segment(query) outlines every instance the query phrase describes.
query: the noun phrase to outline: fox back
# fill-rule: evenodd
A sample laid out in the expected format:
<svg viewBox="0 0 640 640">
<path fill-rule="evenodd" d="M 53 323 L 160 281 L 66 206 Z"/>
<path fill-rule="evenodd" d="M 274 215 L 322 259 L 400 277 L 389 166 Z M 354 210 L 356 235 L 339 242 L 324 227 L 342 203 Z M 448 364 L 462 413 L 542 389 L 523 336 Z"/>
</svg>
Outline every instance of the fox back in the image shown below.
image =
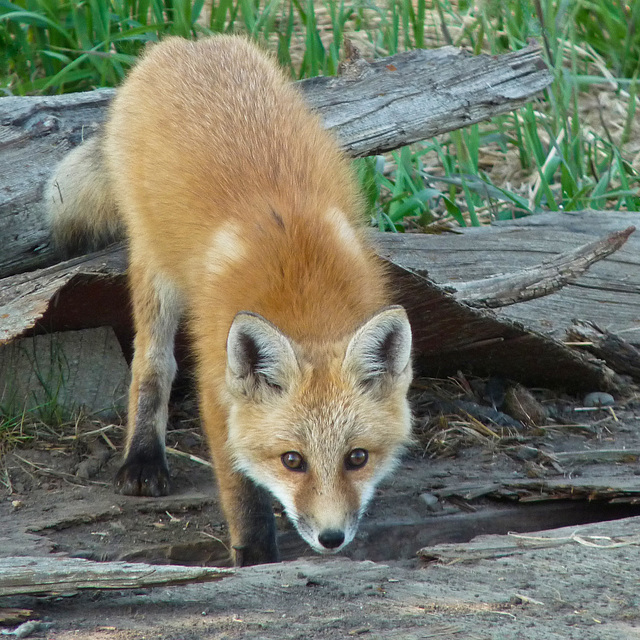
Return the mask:
<svg viewBox="0 0 640 640">
<path fill-rule="evenodd" d="M 278 498 L 306 541 L 321 553 L 339 550 L 353 538 L 359 520 L 378 482 L 392 469 L 410 436 L 410 415 L 406 396 L 411 377 L 411 332 L 404 309 L 392 305 L 387 273 L 371 246 L 357 186 L 349 164 L 336 143 L 270 57 L 243 38 L 219 36 L 194 42 L 171 38 L 150 49 L 118 91 L 102 138 L 75 151 L 58 172 L 56 188 L 68 202 L 51 207 L 56 238 L 79 237 L 82 189 L 69 184 L 74 173 L 83 174 L 76 184 L 102 183 L 105 194 L 93 198 L 102 208 L 83 224 L 96 237 L 108 219 L 110 233 L 123 227 L 130 246 L 130 275 L 136 334 L 125 461 L 117 480 L 121 492 L 154 496 L 168 491 L 164 438 L 168 393 L 175 370 L 173 338 L 180 314 L 185 312 L 197 360 L 202 415 L 238 563 L 266 561 L 277 558 L 273 518 L 263 488 Z"/>
</svg>

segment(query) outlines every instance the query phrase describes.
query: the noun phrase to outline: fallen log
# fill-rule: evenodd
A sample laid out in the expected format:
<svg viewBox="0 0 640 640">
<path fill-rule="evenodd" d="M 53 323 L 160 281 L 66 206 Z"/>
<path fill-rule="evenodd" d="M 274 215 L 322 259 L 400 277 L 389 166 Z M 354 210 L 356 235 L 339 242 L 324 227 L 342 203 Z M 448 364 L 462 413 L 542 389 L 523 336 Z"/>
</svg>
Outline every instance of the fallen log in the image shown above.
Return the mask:
<svg viewBox="0 0 640 640">
<path fill-rule="evenodd" d="M 381 254 L 398 262 L 408 269 L 422 273 L 426 270 L 430 279 L 441 285 L 456 287 L 466 281 L 493 277 L 499 274 L 512 274 L 534 267 L 547 260 L 553 260 L 568 249 L 599 241 L 610 234 L 638 223 L 638 212 L 584 210 L 569 212 L 549 212 L 520 219 L 493 223 L 490 227 L 459 228 L 453 233 L 417 237 L 416 233 L 399 239 L 397 234 L 387 234 L 379 239 Z M 581 276 L 568 283 L 554 294 L 494 309 L 497 319 L 507 319 L 565 342 L 566 332 L 575 318 L 593 322 L 613 333 L 623 335 L 628 342 L 637 346 L 640 342 L 640 235 L 634 232 L 617 252 L 594 264 Z"/>
<path fill-rule="evenodd" d="M 522 50 L 499 56 L 473 56 L 454 47 L 409 52 L 357 66 L 357 72 L 338 77 L 319 77 L 299 82 L 299 86 L 311 106 L 321 114 L 327 127 L 335 132 L 345 150 L 354 157 L 378 153 L 468 125 L 517 108 L 551 83 L 551 77 L 536 46 L 531 46 Z M 43 187 L 55 164 L 72 148 L 99 129 L 115 90 L 104 89 L 85 93 L 43 97 L 7 97 L 0 100 L 0 277 L 49 265 L 56 261 L 44 220 Z"/>
<path fill-rule="evenodd" d="M 488 308 L 496 308 L 540 298 L 561 289 L 564 285 L 582 275 L 591 265 L 618 250 L 635 230 L 633 225 L 625 230 L 613 233 L 606 237 L 579 247 L 575 250 L 560 254 L 537 265 L 511 273 L 498 275 L 488 278 L 470 281 L 450 286 L 455 292 L 455 297 L 475 307 Z"/>
<path fill-rule="evenodd" d="M 0 558 L 0 597 L 29 594 L 66 594 L 86 589 L 98 589 L 117 590 L 213 581 L 235 574 L 233 570 L 214 568 L 152 565 L 139 563 L 111 562 L 94 562 L 82 559 L 59 557 L 18 557 Z"/>
<path fill-rule="evenodd" d="M 413 329 L 416 360 L 419 371 L 426 375 L 448 376 L 460 369 L 483 375 L 496 374 L 536 386 L 559 387 L 574 391 L 613 389 L 621 384 L 611 370 L 560 343 L 505 319 L 498 319 L 491 313 L 477 309 L 454 297 L 446 285 L 438 285 L 424 275 L 413 271 L 410 255 L 401 251 L 408 243 L 414 248 L 429 242 L 428 236 L 396 236 L 390 241 L 391 236 L 379 234 L 380 254 L 390 262 L 398 301 L 407 308 Z M 36 272 L 14 276 L 0 281 L 0 345 L 16 337 L 47 331 L 69 330 L 111 324 L 125 349 L 129 349 L 131 333 L 125 278 L 126 256 L 122 247 L 116 247 L 75 259 Z M 623 243 L 627 236 L 619 235 L 617 240 Z M 395 253 L 388 250 L 395 246 Z"/>
</svg>

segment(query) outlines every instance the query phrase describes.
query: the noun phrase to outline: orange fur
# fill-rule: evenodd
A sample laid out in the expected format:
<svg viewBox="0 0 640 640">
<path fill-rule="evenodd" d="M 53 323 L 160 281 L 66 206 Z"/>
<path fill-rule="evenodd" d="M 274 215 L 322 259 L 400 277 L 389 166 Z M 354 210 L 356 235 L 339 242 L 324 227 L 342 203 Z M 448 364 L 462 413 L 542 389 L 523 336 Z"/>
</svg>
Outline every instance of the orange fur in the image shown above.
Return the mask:
<svg viewBox="0 0 640 640">
<path fill-rule="evenodd" d="M 196 353 L 203 420 L 238 563 L 275 560 L 274 543 L 262 543 L 260 536 L 274 536 L 261 485 L 280 498 L 302 534 L 317 550 L 326 551 L 317 541 L 318 532 L 349 529 L 349 540 L 376 482 L 390 469 L 410 434 L 406 393 L 410 378 L 406 314 L 398 308 L 379 312 L 389 305 L 390 295 L 386 271 L 373 251 L 363 224 L 362 206 L 349 164 L 332 138 L 270 58 L 243 38 L 221 36 L 194 42 L 173 38 L 151 47 L 116 94 L 102 141 L 108 187 L 112 192 L 130 242 L 130 269 L 136 336 L 126 455 L 136 468 L 124 474 L 124 492 L 146 494 L 165 493 L 166 486 L 145 469 L 165 453 L 145 454 L 156 437 L 163 440 L 169 391 L 175 368 L 172 352 L 173 336 L 181 309 L 186 311 Z M 303 473 L 284 468 L 282 453 L 302 450 L 309 469 Z M 345 468 L 345 457 L 353 449 L 366 449 L 370 459 L 361 469 Z M 239 355 L 236 364 L 230 352 L 235 322 L 239 327 L 232 351 Z M 378 369 L 392 368 L 396 358 L 403 368 L 392 374 Z M 256 347 L 262 363 L 251 367 Z M 380 356 L 387 342 L 392 345 L 389 356 Z"/>
</svg>

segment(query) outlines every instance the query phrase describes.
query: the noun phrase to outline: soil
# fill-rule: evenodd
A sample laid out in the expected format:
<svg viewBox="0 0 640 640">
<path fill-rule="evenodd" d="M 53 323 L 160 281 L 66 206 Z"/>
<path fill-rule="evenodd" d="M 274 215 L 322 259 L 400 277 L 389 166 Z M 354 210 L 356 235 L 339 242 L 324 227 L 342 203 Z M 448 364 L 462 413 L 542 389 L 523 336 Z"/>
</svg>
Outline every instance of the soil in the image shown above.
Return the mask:
<svg viewBox="0 0 640 640">
<path fill-rule="evenodd" d="M 397 473 L 379 489 L 354 542 L 338 557 L 318 557 L 305 545 L 277 508 L 283 563 L 243 569 L 217 583 L 107 592 L 92 591 L 66 596 L 0 598 L 0 608 L 19 607 L 31 610 L 29 618 L 44 621 L 33 637 L 60 638 L 343 638 L 361 636 L 368 638 L 640 638 L 640 432 L 640 406 L 633 397 L 610 408 L 575 413 L 576 399 L 541 398 L 556 417 L 546 426 L 504 430 L 455 417 L 420 417 L 416 430 L 419 444 L 409 452 Z M 116 495 L 110 486 L 119 462 L 118 449 L 123 429 L 116 425 L 102 425 L 102 434 L 89 434 L 97 425 L 88 424 L 54 438 L 45 435 L 3 456 L 5 499 L 0 503 L 1 557 L 65 555 L 100 560 L 227 566 L 226 533 L 210 468 L 187 457 L 171 455 L 173 491 L 167 498 L 145 499 Z M 596 541 L 614 539 L 623 545 L 605 549 L 576 543 L 461 561 L 423 561 L 415 554 L 428 545 L 430 554 L 473 539 L 482 534 L 499 534 L 498 547 L 514 538 L 503 534 L 562 528 L 543 535 Z M 168 446 L 201 459 L 208 457 L 189 407 L 174 411 Z M 568 459 L 563 452 L 589 452 Z M 417 397 L 418 411 L 424 415 L 425 404 Z"/>
</svg>

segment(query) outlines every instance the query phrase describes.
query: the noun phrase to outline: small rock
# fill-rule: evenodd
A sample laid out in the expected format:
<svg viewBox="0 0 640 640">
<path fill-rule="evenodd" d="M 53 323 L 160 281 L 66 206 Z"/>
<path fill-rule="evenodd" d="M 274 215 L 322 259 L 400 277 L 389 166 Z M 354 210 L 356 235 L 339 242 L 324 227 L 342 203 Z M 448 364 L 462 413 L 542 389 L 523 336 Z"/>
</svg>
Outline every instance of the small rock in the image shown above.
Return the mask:
<svg viewBox="0 0 640 640">
<path fill-rule="evenodd" d="M 583 400 L 583 407 L 606 407 L 615 405 L 615 400 L 611 394 L 603 392 L 591 392 L 586 395 Z"/>
<path fill-rule="evenodd" d="M 12 503 L 12 507 L 16 510 L 22 508 L 24 505 L 23 501 L 19 500 L 13 500 Z"/>
<path fill-rule="evenodd" d="M 482 398 L 496 409 L 500 409 L 504 404 L 507 388 L 506 382 L 503 378 L 497 377 L 492 377 L 487 381 Z"/>
<path fill-rule="evenodd" d="M 439 501 L 438 497 L 430 493 L 420 493 L 420 499 L 424 502 L 427 507 L 429 511 L 437 512 L 438 511 L 442 511 L 443 508 L 441 503 Z"/>
</svg>

